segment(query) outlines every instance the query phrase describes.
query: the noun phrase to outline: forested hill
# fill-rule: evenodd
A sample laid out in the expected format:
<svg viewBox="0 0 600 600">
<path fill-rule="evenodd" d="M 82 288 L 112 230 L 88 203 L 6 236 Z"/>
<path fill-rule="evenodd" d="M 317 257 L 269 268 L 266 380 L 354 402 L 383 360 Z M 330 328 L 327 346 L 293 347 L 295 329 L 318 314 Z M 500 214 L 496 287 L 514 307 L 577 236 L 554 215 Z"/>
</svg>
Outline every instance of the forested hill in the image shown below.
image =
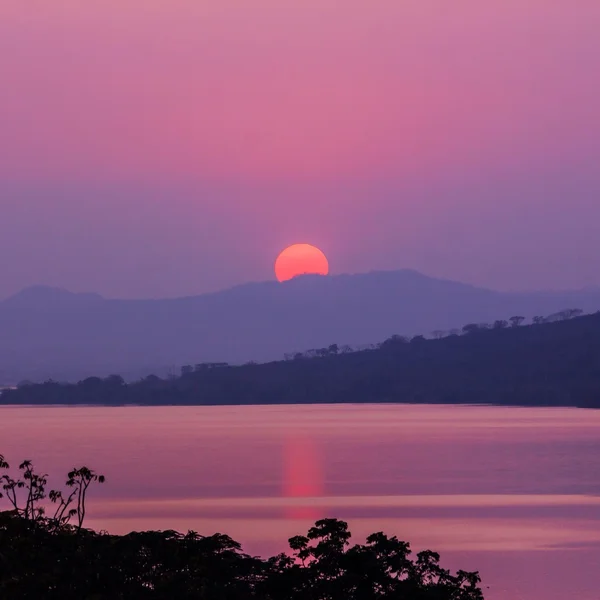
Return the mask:
<svg viewBox="0 0 600 600">
<path fill-rule="evenodd" d="M 395 335 L 373 349 L 345 353 L 335 345 L 277 362 L 237 366 L 206 364 L 183 368 L 181 376 L 165 380 L 152 376 L 128 385 L 117 375 L 103 379 L 92 377 L 75 384 L 43 383 L 5 391 L 0 397 L 2 404 L 135 404 L 158 405 L 324 403 L 354 402 L 455 403 L 490 403 L 511 405 L 571 406 L 600 408 L 600 313 L 552 322 L 522 325 L 517 320 L 511 325 L 501 320 L 489 328 L 475 325 L 466 326 L 462 333 L 429 340 L 419 336 L 410 340 Z"/>
</svg>

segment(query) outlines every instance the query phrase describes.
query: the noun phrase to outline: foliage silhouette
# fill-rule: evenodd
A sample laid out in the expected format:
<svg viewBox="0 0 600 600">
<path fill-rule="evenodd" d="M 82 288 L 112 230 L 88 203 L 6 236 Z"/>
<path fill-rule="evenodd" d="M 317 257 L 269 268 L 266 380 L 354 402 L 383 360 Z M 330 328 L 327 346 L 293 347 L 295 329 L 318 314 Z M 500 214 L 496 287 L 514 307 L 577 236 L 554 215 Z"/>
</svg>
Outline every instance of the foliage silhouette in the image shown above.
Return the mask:
<svg viewBox="0 0 600 600">
<path fill-rule="evenodd" d="M 66 497 L 61 490 L 51 490 L 46 494 L 47 476 L 36 473 L 31 460 L 25 460 L 19 465 L 20 477 L 14 478 L 9 474 L 10 465 L 0 454 L 0 471 L 5 471 L 0 477 L 0 482 L 4 494 L 0 492 L 0 499 L 6 497 L 15 515 L 26 521 L 44 523 L 47 527 L 54 528 L 68 525 L 72 519 L 76 517 L 78 530 L 82 529 L 86 513 L 86 502 L 88 490 L 92 483 L 104 483 L 106 478 L 85 467 L 76 468 L 68 473 L 68 478 L 65 484 L 71 491 Z M 51 517 L 46 517 L 47 504 L 43 503 L 47 497 L 52 504 L 57 505 Z"/>
<path fill-rule="evenodd" d="M 454 575 L 440 566 L 438 553 L 424 550 L 412 558 L 409 544 L 379 532 L 368 537 L 365 544 L 350 545 L 350 534 L 347 523 L 336 519 L 321 519 L 304 535 L 289 539 L 291 554 L 281 554 L 265 560 L 243 553 L 239 544 L 226 535 L 201 536 L 194 532 L 157 531 L 135 532 L 122 536 L 97 533 L 82 527 L 85 510 L 67 512 L 67 517 L 46 517 L 41 503 L 45 498 L 46 477 L 36 475 L 30 462 L 26 460 L 21 466 L 23 486 L 6 483 L 4 489 L 12 490 L 6 497 L 14 510 L 0 512 L 0 598 L 61 600 L 178 599 L 221 600 L 483 600 L 478 573 L 459 571 Z M 82 507 L 86 491 L 91 484 L 104 480 L 86 467 L 70 472 L 67 484 L 78 492 L 78 507 Z M 54 501 L 50 491 L 49 500 L 60 503 L 59 516 L 71 503 L 60 495 Z M 25 507 L 21 507 L 11 493 L 26 489 Z M 0 455 L 0 469 L 9 469 L 6 461 Z M 72 512 L 78 523 L 72 527 L 68 522 Z"/>
</svg>

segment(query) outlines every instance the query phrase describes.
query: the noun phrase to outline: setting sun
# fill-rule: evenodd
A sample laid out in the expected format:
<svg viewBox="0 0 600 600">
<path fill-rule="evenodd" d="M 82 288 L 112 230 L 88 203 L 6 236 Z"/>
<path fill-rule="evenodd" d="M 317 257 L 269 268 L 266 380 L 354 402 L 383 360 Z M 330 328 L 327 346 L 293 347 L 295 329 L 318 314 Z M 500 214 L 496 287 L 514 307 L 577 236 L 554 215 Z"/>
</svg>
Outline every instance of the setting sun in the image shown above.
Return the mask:
<svg viewBox="0 0 600 600">
<path fill-rule="evenodd" d="M 296 276 L 306 274 L 312 274 L 327 275 L 329 271 L 329 266 L 328 261 L 324 253 L 316 247 L 308 244 L 295 244 L 288 247 L 280 253 L 275 262 L 275 273 L 276 277 L 280 282 L 288 280 Z"/>
</svg>

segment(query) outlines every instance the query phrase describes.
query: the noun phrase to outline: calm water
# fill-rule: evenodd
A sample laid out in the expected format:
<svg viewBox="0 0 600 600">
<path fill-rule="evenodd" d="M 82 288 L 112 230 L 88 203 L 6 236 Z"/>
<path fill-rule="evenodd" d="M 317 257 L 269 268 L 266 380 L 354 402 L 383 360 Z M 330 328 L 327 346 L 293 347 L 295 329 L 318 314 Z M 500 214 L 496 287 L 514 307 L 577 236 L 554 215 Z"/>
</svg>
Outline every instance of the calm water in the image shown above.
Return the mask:
<svg viewBox="0 0 600 600">
<path fill-rule="evenodd" d="M 0 451 L 13 463 L 29 457 L 57 483 L 72 466 L 85 464 L 107 475 L 107 483 L 92 492 L 89 527 L 117 532 L 153 528 L 193 529 L 206 534 L 223 531 L 242 542 L 249 553 L 266 554 L 283 550 L 289 536 L 306 531 L 311 522 L 325 515 L 347 519 L 358 542 L 371 532 L 382 530 L 411 542 L 414 549 L 430 548 L 441 552 L 444 566 L 481 571 L 489 600 L 596 600 L 600 599 L 600 456 L 600 412 L 566 409 L 533 409 L 477 407 L 347 406 L 276 407 L 42 408 L 0 407 Z"/>
</svg>

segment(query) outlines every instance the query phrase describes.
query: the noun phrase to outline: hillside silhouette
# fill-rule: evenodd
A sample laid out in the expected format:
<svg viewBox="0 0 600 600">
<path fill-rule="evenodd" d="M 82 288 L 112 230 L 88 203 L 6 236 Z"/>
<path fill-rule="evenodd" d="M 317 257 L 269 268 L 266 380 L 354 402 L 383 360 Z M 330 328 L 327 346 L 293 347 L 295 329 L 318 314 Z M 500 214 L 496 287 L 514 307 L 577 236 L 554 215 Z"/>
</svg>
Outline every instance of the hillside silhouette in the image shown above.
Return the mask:
<svg viewBox="0 0 600 600">
<path fill-rule="evenodd" d="M 217 405 L 226 404 L 353 403 L 490 403 L 503 405 L 600 407 L 600 313 L 579 317 L 580 309 L 555 314 L 548 318 L 536 317 L 533 324 L 523 325 L 524 318 L 517 315 L 508 320 L 498 320 L 489 325 L 466 324 L 459 333 L 439 334 L 439 339 L 407 338 L 395 334 L 373 348 L 357 351 L 336 344 L 290 355 L 284 360 L 269 363 L 232 366 L 222 363 L 204 363 L 182 366 L 180 376 L 163 379 L 155 375 L 127 385 L 117 374 L 106 378 L 91 377 L 74 384 L 47 383 L 36 385 L 21 385 L 18 389 L 5 391 L 0 397 L 0 402 L 6 404 L 74 404 Z"/>
<path fill-rule="evenodd" d="M 129 381 L 154 372 L 163 377 L 172 369 L 186 363 L 221 362 L 240 364 L 251 360 L 261 362 L 281 359 L 285 353 L 335 344 L 357 346 L 375 343 L 394 332 L 408 336 L 460 328 L 467 322 L 489 322 L 501 316 L 522 315 L 530 318 L 536 315 L 547 315 L 573 305 L 591 313 L 600 308 L 600 289 L 567 292 L 501 293 L 446 280 L 435 279 L 409 270 L 336 276 L 302 276 L 284 283 L 271 282 L 248 284 L 220 292 L 187 298 L 156 300 L 109 300 L 95 294 L 74 294 L 64 290 L 44 287 L 30 288 L 0 303 L 0 384 L 10 385 L 24 379 L 42 381 L 49 378 L 73 381 L 93 375 L 104 376 L 119 372 Z"/>
</svg>

